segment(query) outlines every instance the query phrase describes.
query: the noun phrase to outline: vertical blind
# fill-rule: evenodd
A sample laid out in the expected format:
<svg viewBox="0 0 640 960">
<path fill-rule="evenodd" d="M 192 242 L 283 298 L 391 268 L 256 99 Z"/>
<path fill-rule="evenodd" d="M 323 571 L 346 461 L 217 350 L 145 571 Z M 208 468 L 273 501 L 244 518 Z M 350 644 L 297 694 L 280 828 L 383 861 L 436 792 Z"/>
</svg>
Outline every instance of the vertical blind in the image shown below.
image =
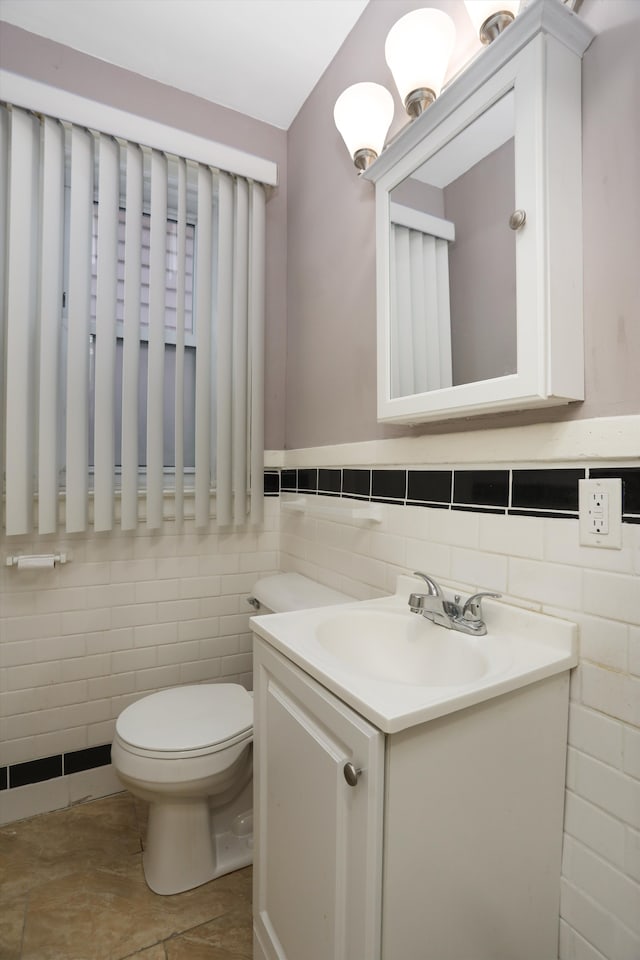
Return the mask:
<svg viewBox="0 0 640 960">
<path fill-rule="evenodd" d="M 162 526 L 168 489 L 178 522 L 193 514 L 198 528 L 208 527 L 214 488 L 217 522 L 224 525 L 246 523 L 260 521 L 263 501 L 263 381 L 265 269 L 265 194 L 262 185 L 185 158 L 12 106 L 0 106 L 0 280 L 5 288 L 0 376 L 4 378 L 1 459 L 4 481 L 6 534 L 55 533 L 63 520 L 66 531 L 133 529 L 142 519 L 151 530 Z"/>
<path fill-rule="evenodd" d="M 452 386 L 452 366 L 449 287 L 448 241 L 453 238 L 452 223 L 391 203 L 390 261 L 392 299 L 391 306 L 391 389 L 393 398 Z M 425 226 L 421 229 L 420 222 L 425 220 Z"/>
</svg>

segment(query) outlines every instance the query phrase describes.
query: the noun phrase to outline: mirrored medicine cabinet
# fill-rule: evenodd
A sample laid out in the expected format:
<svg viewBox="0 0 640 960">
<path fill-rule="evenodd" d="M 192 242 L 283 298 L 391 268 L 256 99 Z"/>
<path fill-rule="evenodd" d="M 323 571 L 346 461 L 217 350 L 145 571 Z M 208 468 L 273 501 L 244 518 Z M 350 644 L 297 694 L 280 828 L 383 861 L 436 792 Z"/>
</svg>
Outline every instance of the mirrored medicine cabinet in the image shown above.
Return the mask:
<svg viewBox="0 0 640 960">
<path fill-rule="evenodd" d="M 378 384 L 378 420 L 390 422 L 418 422 L 561 404 L 583 399 L 581 161 L 581 58 L 593 36 L 587 25 L 557 0 L 533 0 L 508 28 L 459 75 L 430 107 L 398 136 L 363 175 L 375 183 L 376 205 Z"/>
</svg>

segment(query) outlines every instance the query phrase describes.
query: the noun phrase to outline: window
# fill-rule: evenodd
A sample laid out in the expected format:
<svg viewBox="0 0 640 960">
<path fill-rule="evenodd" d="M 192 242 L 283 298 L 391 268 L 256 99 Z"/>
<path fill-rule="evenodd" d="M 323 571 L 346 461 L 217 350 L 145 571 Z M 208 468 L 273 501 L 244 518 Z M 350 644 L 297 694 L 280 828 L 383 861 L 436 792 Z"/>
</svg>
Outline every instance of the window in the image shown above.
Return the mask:
<svg viewBox="0 0 640 960">
<path fill-rule="evenodd" d="M 178 322 L 178 223 L 169 217 L 166 222 L 164 341 L 163 465 L 166 483 L 175 470 L 175 431 L 176 345 Z M 195 467 L 195 367 L 196 345 L 193 305 L 195 222 L 186 222 L 185 228 L 184 275 L 184 385 L 183 462 L 187 487 Z M 141 251 L 139 384 L 137 413 L 138 463 L 142 482 L 146 465 L 147 387 L 149 319 L 150 213 L 143 213 L 142 218 L 140 247 Z M 117 288 L 115 325 L 116 333 L 116 359 L 114 405 L 115 453 L 116 477 L 122 466 L 122 386 L 124 343 L 124 292 L 126 211 L 120 206 L 118 220 Z M 95 420 L 95 369 L 98 346 L 96 336 L 97 253 L 98 247 L 98 203 L 94 201 L 92 229 L 91 313 L 89 352 L 90 363 L 89 466 L 94 468 Z"/>
<path fill-rule="evenodd" d="M 0 209 L 0 255 L 0 280 L 6 287 L 0 343 L 6 349 L 0 368 L 4 382 L 2 467 L 5 481 L 6 533 L 55 532 L 63 521 L 67 532 L 135 527 L 141 516 L 151 530 L 163 526 L 168 479 L 176 520 L 192 515 L 199 529 L 208 527 L 213 508 L 219 525 L 244 524 L 249 501 L 251 521 L 259 521 L 262 509 L 265 195 L 261 184 L 213 167 L 206 159 L 212 144 L 148 122 L 145 128 L 160 145 L 144 146 L 117 133 L 100 133 L 92 126 L 96 112 L 130 130 L 133 118 L 72 97 L 68 110 L 93 117 L 91 127 L 10 105 L 0 105 Z M 195 156 L 179 156 L 182 141 L 193 148 Z M 221 147 L 222 154 L 237 160 L 233 151 Z"/>
</svg>

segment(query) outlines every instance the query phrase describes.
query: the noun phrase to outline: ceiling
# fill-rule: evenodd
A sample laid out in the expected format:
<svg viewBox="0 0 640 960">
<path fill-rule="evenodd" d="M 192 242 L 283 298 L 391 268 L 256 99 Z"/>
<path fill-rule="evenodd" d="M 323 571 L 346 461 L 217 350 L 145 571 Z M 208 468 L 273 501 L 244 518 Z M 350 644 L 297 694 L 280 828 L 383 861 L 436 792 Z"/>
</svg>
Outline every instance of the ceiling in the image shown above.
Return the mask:
<svg viewBox="0 0 640 960">
<path fill-rule="evenodd" d="M 0 0 L 0 19 L 100 59 L 238 111 L 286 130 L 367 5 L 368 0 Z"/>
</svg>

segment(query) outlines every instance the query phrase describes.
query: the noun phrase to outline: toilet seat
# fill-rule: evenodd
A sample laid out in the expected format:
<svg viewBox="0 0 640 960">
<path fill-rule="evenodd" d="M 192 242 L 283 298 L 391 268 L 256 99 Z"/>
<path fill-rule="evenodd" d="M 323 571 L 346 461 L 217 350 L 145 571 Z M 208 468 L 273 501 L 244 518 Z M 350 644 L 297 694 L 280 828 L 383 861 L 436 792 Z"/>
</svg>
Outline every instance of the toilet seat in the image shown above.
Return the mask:
<svg viewBox="0 0 640 960">
<path fill-rule="evenodd" d="M 145 697 L 125 709 L 118 718 L 116 724 L 116 737 L 123 749 L 137 756 L 162 759 L 185 759 L 214 754 L 239 744 L 251 741 L 253 734 L 253 701 L 249 693 L 237 684 L 201 684 L 168 689 Z"/>
</svg>

